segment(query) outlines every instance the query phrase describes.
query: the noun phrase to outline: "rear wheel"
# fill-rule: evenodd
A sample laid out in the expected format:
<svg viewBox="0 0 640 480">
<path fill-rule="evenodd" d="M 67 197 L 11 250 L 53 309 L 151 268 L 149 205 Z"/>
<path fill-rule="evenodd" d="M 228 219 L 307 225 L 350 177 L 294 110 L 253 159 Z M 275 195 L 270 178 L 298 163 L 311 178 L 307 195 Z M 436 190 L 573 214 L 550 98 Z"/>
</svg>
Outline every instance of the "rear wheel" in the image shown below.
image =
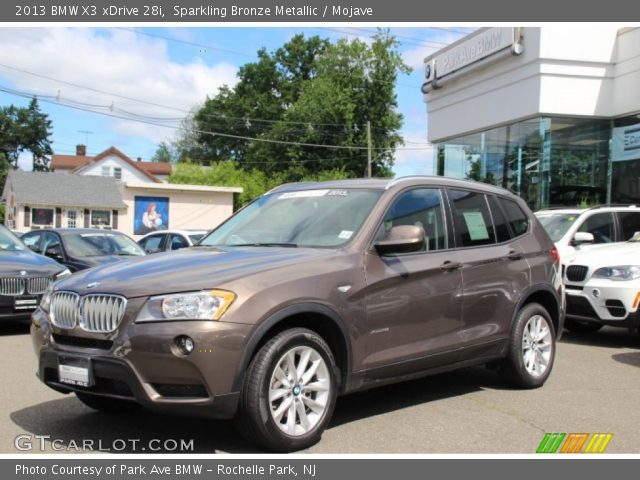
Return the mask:
<svg viewBox="0 0 640 480">
<path fill-rule="evenodd" d="M 80 392 L 75 392 L 77 398 L 85 405 L 95 410 L 106 412 L 117 413 L 134 411 L 139 409 L 140 405 L 136 402 L 106 397 Z"/>
<path fill-rule="evenodd" d="M 550 374 L 555 358 L 555 332 L 553 324 L 547 311 L 544 307 L 536 303 L 530 303 L 523 307 L 518 314 L 513 327 L 509 344 L 509 355 L 503 360 L 500 371 L 511 385 L 520 388 L 536 388 L 542 386 Z"/>
<path fill-rule="evenodd" d="M 567 318 L 565 321 L 565 328 L 573 332 L 578 333 L 592 333 L 597 331 L 601 329 L 603 325 L 593 322 L 589 322 L 572 319 Z"/>
<path fill-rule="evenodd" d="M 332 352 L 324 340 L 314 332 L 306 329 L 294 328 L 278 334 L 263 346 L 256 355 L 247 371 L 241 396 L 239 411 L 236 420 L 240 430 L 247 439 L 271 450 L 285 452 L 306 448 L 318 442 L 333 414 L 337 393 L 337 369 Z"/>
</svg>

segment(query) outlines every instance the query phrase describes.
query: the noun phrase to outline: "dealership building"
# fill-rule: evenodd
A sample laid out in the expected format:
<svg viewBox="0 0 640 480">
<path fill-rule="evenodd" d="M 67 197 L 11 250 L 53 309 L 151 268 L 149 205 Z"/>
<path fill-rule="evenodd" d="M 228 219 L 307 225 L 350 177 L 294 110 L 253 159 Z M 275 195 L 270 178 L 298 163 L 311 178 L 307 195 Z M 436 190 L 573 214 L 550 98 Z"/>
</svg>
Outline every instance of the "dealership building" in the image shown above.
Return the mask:
<svg viewBox="0 0 640 480">
<path fill-rule="evenodd" d="M 622 28 L 605 25 L 558 25 L 538 27 L 500 27 L 479 29 L 425 59 L 425 82 L 422 89 L 428 112 L 428 139 L 434 146 L 434 174 L 485 181 L 511 189 L 527 200 L 533 209 L 564 205 L 583 206 L 605 203 L 640 203 L 640 28 Z"/>
</svg>

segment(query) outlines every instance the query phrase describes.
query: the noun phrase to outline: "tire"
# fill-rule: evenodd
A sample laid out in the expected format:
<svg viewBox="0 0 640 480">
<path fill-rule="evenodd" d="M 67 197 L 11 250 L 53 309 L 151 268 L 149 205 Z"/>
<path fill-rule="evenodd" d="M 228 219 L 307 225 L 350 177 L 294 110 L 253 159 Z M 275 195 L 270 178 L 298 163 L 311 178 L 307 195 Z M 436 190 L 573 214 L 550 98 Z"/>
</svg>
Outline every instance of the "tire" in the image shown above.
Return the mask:
<svg viewBox="0 0 640 480">
<path fill-rule="evenodd" d="M 319 335 L 312 331 L 301 328 L 294 328 L 280 333 L 268 341 L 257 353 L 250 364 L 245 376 L 235 423 L 245 438 L 271 451 L 290 452 L 310 447 L 319 441 L 333 414 L 337 395 L 337 367 L 331 349 Z M 298 376 L 297 369 L 301 367 L 304 358 L 308 358 L 302 376 Z M 289 368 L 291 360 L 296 368 Z"/>
<path fill-rule="evenodd" d="M 518 313 L 514 323 L 509 341 L 509 349 L 507 357 L 502 361 L 500 372 L 510 385 L 519 388 L 531 389 L 540 387 L 545 383 L 552 369 L 555 357 L 556 348 L 555 339 L 555 330 L 549 314 L 544 307 L 536 303 L 531 303 L 524 306 Z M 535 329 L 540 325 L 540 333 Z"/>
<path fill-rule="evenodd" d="M 567 318 L 565 321 L 565 328 L 570 331 L 576 333 L 592 333 L 597 331 L 601 329 L 603 325 L 593 322 L 588 322 L 572 319 Z"/>
<path fill-rule="evenodd" d="M 75 392 L 78 399 L 85 405 L 95 410 L 113 413 L 121 413 L 135 411 L 142 407 L 137 402 L 106 397 L 79 392 Z"/>
</svg>

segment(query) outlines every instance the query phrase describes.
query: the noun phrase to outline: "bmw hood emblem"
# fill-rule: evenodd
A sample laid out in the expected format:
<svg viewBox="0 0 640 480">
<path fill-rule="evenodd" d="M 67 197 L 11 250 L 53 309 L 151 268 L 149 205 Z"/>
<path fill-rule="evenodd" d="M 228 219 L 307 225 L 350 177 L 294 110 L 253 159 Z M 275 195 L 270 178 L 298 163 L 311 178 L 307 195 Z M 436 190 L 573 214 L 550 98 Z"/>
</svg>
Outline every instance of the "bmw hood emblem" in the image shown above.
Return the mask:
<svg viewBox="0 0 640 480">
<path fill-rule="evenodd" d="M 27 271 L 23 270 L 19 272 L 20 276 L 25 276 L 27 275 Z"/>
<path fill-rule="evenodd" d="M 88 289 L 91 289 L 97 287 L 99 284 L 99 282 L 92 282 L 86 285 L 87 290 Z"/>
</svg>

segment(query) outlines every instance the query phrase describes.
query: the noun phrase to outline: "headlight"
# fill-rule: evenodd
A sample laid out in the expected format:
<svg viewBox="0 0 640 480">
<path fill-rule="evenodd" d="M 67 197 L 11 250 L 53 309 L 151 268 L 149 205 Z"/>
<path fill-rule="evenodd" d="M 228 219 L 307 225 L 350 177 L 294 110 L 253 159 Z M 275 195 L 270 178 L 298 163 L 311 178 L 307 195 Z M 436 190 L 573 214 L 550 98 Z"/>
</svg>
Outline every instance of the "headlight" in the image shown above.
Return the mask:
<svg viewBox="0 0 640 480">
<path fill-rule="evenodd" d="M 640 266 L 613 266 L 611 267 L 604 267 L 595 271 L 592 277 L 595 278 L 603 278 L 615 281 L 626 281 L 638 279 L 640 278 Z"/>
<path fill-rule="evenodd" d="M 219 320 L 236 298 L 233 292 L 222 290 L 203 291 L 156 296 L 149 298 L 136 318 L 136 322 L 148 322 L 168 320 Z"/>
<path fill-rule="evenodd" d="M 71 271 L 68 269 L 66 269 L 62 271 L 55 276 L 56 279 L 61 279 L 71 275 Z"/>
<path fill-rule="evenodd" d="M 41 299 L 40 303 L 40 307 L 44 312 L 49 313 L 50 310 L 51 296 L 53 292 L 53 284 L 51 284 L 45 291 L 42 296 Z"/>
</svg>

